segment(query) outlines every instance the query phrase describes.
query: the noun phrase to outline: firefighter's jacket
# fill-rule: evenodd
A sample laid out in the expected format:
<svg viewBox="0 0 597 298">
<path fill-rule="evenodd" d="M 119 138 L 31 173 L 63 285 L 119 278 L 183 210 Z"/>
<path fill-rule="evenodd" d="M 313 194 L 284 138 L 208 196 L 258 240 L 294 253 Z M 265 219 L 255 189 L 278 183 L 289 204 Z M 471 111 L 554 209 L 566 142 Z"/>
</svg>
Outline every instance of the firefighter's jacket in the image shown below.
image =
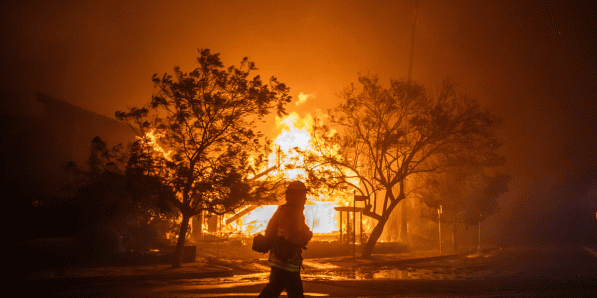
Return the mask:
<svg viewBox="0 0 597 298">
<path fill-rule="evenodd" d="M 312 238 L 313 234 L 305 222 L 305 218 L 303 214 L 304 204 L 291 204 L 287 203 L 278 207 L 268 224 L 265 232 L 266 236 L 275 235 L 284 237 L 284 239 L 295 246 L 294 251 L 290 257 L 285 260 L 274 252 L 275 250 L 270 251 L 268 260 L 271 266 L 277 267 L 287 271 L 298 272 L 302 263 L 302 250 Z"/>
</svg>

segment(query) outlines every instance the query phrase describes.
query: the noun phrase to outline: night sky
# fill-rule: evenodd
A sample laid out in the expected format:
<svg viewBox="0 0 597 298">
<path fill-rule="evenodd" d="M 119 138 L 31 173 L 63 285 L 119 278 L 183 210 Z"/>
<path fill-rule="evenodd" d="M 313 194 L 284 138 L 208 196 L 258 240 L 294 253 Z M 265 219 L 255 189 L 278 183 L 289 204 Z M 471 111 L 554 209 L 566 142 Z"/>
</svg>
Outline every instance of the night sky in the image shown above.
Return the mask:
<svg viewBox="0 0 597 298">
<path fill-rule="evenodd" d="M 306 102 L 297 105 L 293 102 L 287 108 L 302 115 L 333 107 L 338 101 L 336 94 L 356 80 L 358 74 L 377 74 L 384 80 L 407 78 L 416 1 L 85 1 L 2 1 L 1 29 L 2 92 L 9 94 L 38 91 L 103 115 L 114 117 L 115 112 L 146 103 L 153 93 L 152 74 L 171 73 L 176 64 L 186 71 L 195 66 L 198 48 L 208 48 L 220 54 L 225 65 L 238 64 L 245 55 L 255 62 L 262 77 L 275 76 L 290 87 L 294 100 L 302 93 L 309 95 Z M 507 242 L 529 242 L 536 240 L 597 241 L 597 58 L 597 6 L 590 1 L 420 1 L 418 9 L 411 80 L 436 89 L 446 77 L 458 84 L 461 92 L 476 99 L 504 119 L 503 151 L 508 161 L 503 171 L 512 175 L 510 190 L 500 201 L 501 212 L 483 223 L 490 235 Z M 264 131 L 272 137 L 278 132 Z"/>
</svg>

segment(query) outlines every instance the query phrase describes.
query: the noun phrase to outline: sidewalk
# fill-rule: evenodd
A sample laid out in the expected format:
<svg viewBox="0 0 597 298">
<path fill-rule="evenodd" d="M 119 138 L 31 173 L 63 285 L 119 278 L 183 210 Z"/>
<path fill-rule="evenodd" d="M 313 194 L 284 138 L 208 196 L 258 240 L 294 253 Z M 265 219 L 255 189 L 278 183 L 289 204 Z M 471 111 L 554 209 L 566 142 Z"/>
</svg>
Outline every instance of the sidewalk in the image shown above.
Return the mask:
<svg viewBox="0 0 597 298">
<path fill-rule="evenodd" d="M 487 253 L 496 248 L 490 248 L 479 251 L 466 251 L 455 253 L 448 253 L 440 255 L 438 252 L 428 251 L 420 251 L 404 253 L 373 254 L 370 259 L 364 259 L 359 257 L 345 256 L 329 258 L 304 259 L 304 264 L 305 268 L 312 267 L 319 269 L 324 269 L 343 268 L 347 269 L 363 267 L 396 267 L 409 264 L 418 263 L 422 263 L 453 259 L 465 256 L 469 256 Z"/>
<path fill-rule="evenodd" d="M 162 264 L 139 266 L 110 266 L 90 268 L 66 268 L 50 270 L 40 270 L 28 276 L 28 280 L 47 280 L 51 279 L 66 280 L 107 280 L 116 279 L 120 280 L 137 279 L 169 280 L 174 279 L 192 279 L 226 277 L 235 276 L 235 270 L 227 267 L 197 261 L 190 263 L 183 263 L 180 268 L 173 268 L 168 264 Z M 459 254 L 438 255 L 431 252 L 412 252 L 410 253 L 373 255 L 371 259 L 363 259 L 359 257 L 346 256 L 306 259 L 304 264 L 306 268 L 354 268 L 362 266 L 386 266 L 453 258 L 463 255 Z M 265 263 L 261 259 L 259 263 Z"/>
<path fill-rule="evenodd" d="M 94 279 L 155 279 L 159 280 L 174 279 L 191 279 L 225 277 L 247 274 L 269 272 L 269 266 L 267 262 L 267 254 L 262 254 L 251 250 L 251 246 L 245 243 L 227 244 L 198 244 L 194 262 L 186 262 L 179 268 L 171 268 L 170 264 L 163 262 L 144 262 L 134 265 L 113 264 L 100 266 L 76 266 L 71 261 L 69 266 L 60 261 L 68 251 L 68 242 L 62 241 L 46 242 L 38 243 L 30 250 L 20 247 L 22 255 L 20 258 L 25 258 L 33 270 L 29 270 L 25 267 L 21 276 L 29 280 L 71 280 Z M 469 252 L 454 254 L 449 251 L 440 256 L 438 251 L 420 251 L 404 252 L 385 250 L 374 253 L 370 259 L 362 259 L 358 253 L 353 257 L 352 253 L 342 252 L 336 246 L 312 245 L 305 255 L 304 266 L 306 270 L 347 269 L 365 266 L 397 266 L 410 263 L 431 261 L 452 258 L 473 253 Z M 37 262 L 44 262 L 52 265 L 45 265 Z"/>
<path fill-rule="evenodd" d="M 90 268 L 68 268 L 46 269 L 37 271 L 27 277 L 30 280 L 47 280 L 51 279 L 70 280 L 107 280 L 116 279 L 120 280 L 135 279 L 149 279 L 158 280 L 181 279 L 194 279 L 205 278 L 228 277 L 235 275 L 232 269 L 220 266 L 201 263 L 197 262 L 192 263 L 183 263 L 180 268 L 173 268 L 168 264 L 162 264 L 139 266 L 110 266 Z"/>
</svg>

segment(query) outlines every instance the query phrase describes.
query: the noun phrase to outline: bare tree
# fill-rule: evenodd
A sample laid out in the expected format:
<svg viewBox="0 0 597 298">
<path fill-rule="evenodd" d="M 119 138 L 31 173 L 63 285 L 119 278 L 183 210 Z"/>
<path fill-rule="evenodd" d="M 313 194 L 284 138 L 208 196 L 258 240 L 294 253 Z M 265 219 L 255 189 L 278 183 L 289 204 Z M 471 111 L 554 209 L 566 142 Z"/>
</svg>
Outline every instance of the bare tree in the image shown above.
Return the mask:
<svg viewBox="0 0 597 298">
<path fill-rule="evenodd" d="M 453 167 L 468 165 L 497 165 L 504 161 L 496 152 L 500 144 L 495 134 L 502 120 L 481 108 L 476 101 L 456 93 L 453 83 L 445 82 L 435 97 L 421 85 L 403 81 L 391 80 L 389 87 L 384 87 L 376 76 L 359 76 L 360 89 L 352 85 L 341 94 L 341 103 L 334 109 L 329 111 L 329 124 L 321 122 L 315 125 L 313 135 L 316 153 L 307 155 L 305 165 L 312 185 L 331 189 L 354 188 L 362 195 L 370 196 L 363 214 L 378 220 L 361 255 L 366 258 L 370 257 L 374 247 L 396 205 L 410 194 L 415 186 L 407 190 L 408 181 L 422 175 L 441 172 Z"/>
<path fill-rule="evenodd" d="M 284 106 L 292 99 L 288 94 L 289 88 L 274 77 L 265 84 L 259 76 L 249 78 L 250 73 L 258 68 L 245 57 L 239 67 L 231 66 L 225 69 L 218 54 L 211 54 L 209 49 L 202 49 L 198 58 L 199 66 L 187 74 L 178 67 L 174 67 L 174 77 L 165 73 L 164 77 L 153 76 L 153 82 L 158 91 L 145 108 L 131 108 L 129 112 L 116 112 L 117 118 L 134 126 L 141 137 L 136 162 L 137 168 L 159 178 L 176 193 L 171 202 L 181 212 L 182 218 L 172 267 L 181 266 L 181 257 L 190 219 L 205 210 L 217 214 L 228 213 L 242 206 L 246 201 L 264 199 L 269 189 L 265 184 L 255 184 L 254 177 L 265 162 L 269 145 L 261 145 L 262 134 L 255 131 L 255 123 L 274 110 L 280 115 L 286 114 Z M 151 133 L 156 140 L 149 137 Z"/>
</svg>

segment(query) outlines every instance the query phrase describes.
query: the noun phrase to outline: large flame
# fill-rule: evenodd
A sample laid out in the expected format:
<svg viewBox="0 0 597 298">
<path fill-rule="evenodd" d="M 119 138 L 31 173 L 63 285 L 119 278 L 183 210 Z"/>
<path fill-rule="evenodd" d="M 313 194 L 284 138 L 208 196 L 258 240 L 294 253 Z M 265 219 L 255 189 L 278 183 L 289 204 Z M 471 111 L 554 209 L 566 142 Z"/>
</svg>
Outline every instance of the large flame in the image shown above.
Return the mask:
<svg viewBox="0 0 597 298">
<path fill-rule="evenodd" d="M 284 157 L 279 166 L 277 174 L 282 174 L 285 180 L 302 180 L 306 177 L 301 167 L 303 160 L 302 156 L 294 149 L 297 148 L 302 151 L 313 152 L 310 130 L 313 124 L 313 119 L 309 114 L 302 118 L 296 113 L 292 113 L 284 118 L 277 118 L 278 128 L 282 130 L 273 142 L 277 147 L 269 157 L 269 166 L 275 166 L 279 159 L 280 151 Z M 309 193 L 304 212 L 307 224 L 315 234 L 327 234 L 339 231 L 338 212 L 333 208 L 337 206 L 349 206 L 351 199 L 351 194 L 337 195 L 333 197 L 325 197 L 321 194 Z M 231 228 L 240 230 L 244 233 L 253 234 L 263 232 L 277 205 L 256 207 L 236 222 L 230 225 Z M 292 163 L 291 168 L 288 164 Z"/>
<path fill-rule="evenodd" d="M 171 159 L 170 154 L 173 152 L 171 151 L 166 152 L 158 143 L 158 139 L 164 136 L 163 135 L 163 134 L 158 133 L 153 129 L 151 130 L 145 134 L 145 141 L 148 146 L 152 147 L 154 151 L 158 154 L 162 154 L 164 158 L 170 161 Z M 140 139 L 142 138 L 137 137 Z"/>
<path fill-rule="evenodd" d="M 313 152 L 312 141 L 310 132 L 313 125 L 313 119 L 309 114 L 302 118 L 296 113 L 292 113 L 283 118 L 277 118 L 277 125 L 280 132 L 273 142 L 276 146 L 269 158 L 268 168 L 278 166 L 273 175 L 277 176 L 281 175 L 286 180 L 304 180 L 305 174 L 300 167 L 303 162 L 302 156 L 294 149 L 297 148 L 302 151 Z M 333 208 L 339 206 L 352 206 L 352 194 L 337 194 L 333 197 L 326 197 L 322 194 L 310 193 L 304 210 L 306 223 L 315 234 L 336 234 L 339 230 L 339 219 L 338 212 Z M 264 231 L 269 220 L 277 208 L 277 205 L 265 205 L 263 206 L 248 206 L 238 211 L 242 216 L 238 216 L 233 214 L 224 216 L 223 220 L 226 224 L 220 227 L 222 233 L 235 233 L 252 235 Z M 169 159 L 170 151 L 166 152 L 157 142 L 161 135 L 151 131 L 145 135 L 145 141 L 154 148 L 155 152 Z M 366 219 L 363 224 L 365 231 L 369 231 L 370 221 Z M 344 231 L 346 231 L 346 219 L 344 218 Z M 280 198 L 279 204 L 284 203 L 284 198 Z M 279 160 L 282 155 L 284 160 Z"/>
<path fill-rule="evenodd" d="M 311 137 L 309 130 L 313 122 L 312 118 L 308 114 L 303 120 L 295 113 L 291 113 L 286 117 L 278 120 L 278 127 L 283 129 L 281 132 L 276 138 L 273 143 L 278 146 L 278 150 L 283 152 L 286 161 L 293 161 L 294 166 L 301 166 L 303 162 L 302 157 L 293 148 L 297 148 L 302 151 L 306 151 L 311 149 Z M 304 176 L 304 171 L 297 168 L 287 168 L 287 164 L 282 162 L 278 170 L 283 172 L 284 178 L 288 180 L 296 180 Z M 276 159 L 278 153 L 275 149 L 270 156 L 270 166 L 275 165 Z"/>
</svg>

